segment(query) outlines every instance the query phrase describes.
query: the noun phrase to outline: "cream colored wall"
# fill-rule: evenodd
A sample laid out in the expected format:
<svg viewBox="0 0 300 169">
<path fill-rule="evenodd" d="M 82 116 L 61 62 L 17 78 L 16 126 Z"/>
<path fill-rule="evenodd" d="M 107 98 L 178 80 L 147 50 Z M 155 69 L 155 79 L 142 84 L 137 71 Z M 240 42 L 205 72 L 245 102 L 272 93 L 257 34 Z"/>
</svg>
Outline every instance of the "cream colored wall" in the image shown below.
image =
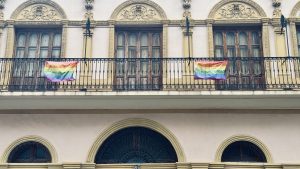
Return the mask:
<svg viewBox="0 0 300 169">
<path fill-rule="evenodd" d="M 1 42 L 0 45 L 0 57 L 4 57 L 5 56 L 5 52 L 6 44 L 7 33 L 6 29 L 3 29 L 2 35 L 0 37 L 1 38 L 0 41 Z"/>
<path fill-rule="evenodd" d="M 94 29 L 93 44 L 93 57 L 96 58 L 108 58 L 109 46 L 109 28 L 96 28 Z"/>
<path fill-rule="evenodd" d="M 83 57 L 83 29 L 81 28 L 69 27 L 67 30 L 67 37 L 66 54 L 66 58 L 79 58 Z"/>
<path fill-rule="evenodd" d="M 209 57 L 208 54 L 208 45 L 207 41 L 208 37 L 207 32 L 207 27 L 205 26 L 201 27 L 197 27 L 193 28 L 193 39 L 194 49 L 193 47 L 194 53 L 194 57 Z"/>
<path fill-rule="evenodd" d="M 182 29 L 178 27 L 169 27 L 168 30 L 168 57 L 175 58 L 182 58 L 183 54 L 183 36 Z"/>
<path fill-rule="evenodd" d="M 96 139 L 104 130 L 117 121 L 129 118 L 144 118 L 153 120 L 161 124 L 172 132 L 177 138 L 182 147 L 186 157 L 186 162 L 214 162 L 216 151 L 223 141 L 232 136 L 241 134 L 253 136 L 266 145 L 273 159 L 274 163 L 299 163 L 300 149 L 300 114 L 290 114 L 286 115 L 278 114 L 243 114 L 242 109 L 240 114 L 190 114 L 186 111 L 181 114 L 161 114 L 164 112 L 157 114 L 126 114 L 104 114 L 98 115 L 94 114 L 68 115 L 59 114 L 53 115 L 46 114 L 42 115 L 0 115 L 0 156 L 4 151 L 12 142 L 21 137 L 29 135 L 37 135 L 49 141 L 55 148 L 57 152 L 59 162 L 86 162 L 88 151 Z"/>
</svg>

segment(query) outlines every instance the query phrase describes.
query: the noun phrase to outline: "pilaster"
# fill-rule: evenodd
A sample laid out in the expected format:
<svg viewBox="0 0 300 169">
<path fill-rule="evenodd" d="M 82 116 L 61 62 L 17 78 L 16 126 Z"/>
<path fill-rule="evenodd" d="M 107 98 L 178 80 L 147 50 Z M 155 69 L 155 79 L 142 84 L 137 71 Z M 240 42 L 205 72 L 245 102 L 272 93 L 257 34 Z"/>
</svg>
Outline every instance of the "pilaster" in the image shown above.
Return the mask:
<svg viewBox="0 0 300 169">
<path fill-rule="evenodd" d="M 297 33 L 295 19 L 289 19 L 290 31 L 291 38 L 292 48 L 292 55 L 295 56 L 299 56 L 298 46 Z"/>
<path fill-rule="evenodd" d="M 276 56 L 279 57 L 283 57 L 287 56 L 287 52 L 286 41 L 285 35 L 286 35 L 284 30 L 282 31 L 280 23 L 280 19 L 278 18 L 273 18 L 272 23 L 274 31 L 275 38 L 275 42 Z"/>
<path fill-rule="evenodd" d="M 208 20 L 207 21 L 208 40 L 208 56 L 210 57 L 214 57 L 214 49 L 213 34 L 213 21 L 214 20 L 210 19 Z"/>
<path fill-rule="evenodd" d="M 13 57 L 14 41 L 15 37 L 14 22 L 13 20 L 8 20 L 7 23 L 7 39 L 6 44 L 5 57 L 7 58 L 11 58 Z"/>
<path fill-rule="evenodd" d="M 269 19 L 267 18 L 263 18 L 262 21 L 262 33 L 263 49 L 263 53 L 264 57 L 270 57 L 270 49 L 269 34 Z"/>
</svg>

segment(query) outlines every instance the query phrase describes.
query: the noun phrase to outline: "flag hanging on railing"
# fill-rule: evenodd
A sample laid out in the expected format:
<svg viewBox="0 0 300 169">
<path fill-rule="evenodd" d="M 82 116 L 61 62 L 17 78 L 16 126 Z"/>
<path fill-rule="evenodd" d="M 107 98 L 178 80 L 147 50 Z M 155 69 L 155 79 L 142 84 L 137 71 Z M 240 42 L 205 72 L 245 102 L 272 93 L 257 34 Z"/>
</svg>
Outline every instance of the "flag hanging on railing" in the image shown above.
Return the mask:
<svg viewBox="0 0 300 169">
<path fill-rule="evenodd" d="M 78 62 L 76 61 L 64 62 L 60 62 L 46 61 L 44 69 L 44 74 L 48 81 L 55 82 L 70 81 L 75 80 L 75 73 Z"/>
<path fill-rule="evenodd" d="M 198 61 L 194 63 L 194 78 L 197 79 L 205 79 L 222 80 L 226 80 L 226 76 L 225 73 L 228 62 L 229 61 Z"/>
</svg>

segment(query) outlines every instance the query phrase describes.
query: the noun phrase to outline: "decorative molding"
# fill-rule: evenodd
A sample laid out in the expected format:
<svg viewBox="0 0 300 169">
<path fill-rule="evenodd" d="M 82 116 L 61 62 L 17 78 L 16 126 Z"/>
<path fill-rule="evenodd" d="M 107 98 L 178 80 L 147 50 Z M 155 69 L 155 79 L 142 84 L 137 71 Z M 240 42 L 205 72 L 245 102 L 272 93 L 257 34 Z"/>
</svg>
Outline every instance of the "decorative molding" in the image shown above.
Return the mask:
<svg viewBox="0 0 300 169">
<path fill-rule="evenodd" d="M 293 21 L 291 21 L 290 24 L 290 33 L 291 37 L 292 45 L 293 56 L 299 56 L 298 41 L 297 36 L 296 23 Z"/>
<path fill-rule="evenodd" d="M 33 20 L 40 20 L 45 19 L 50 20 L 54 20 L 60 19 L 58 20 L 63 20 L 67 19 L 66 15 L 64 11 L 59 5 L 54 2 L 50 0 L 29 0 L 20 5 L 12 14 L 11 17 L 12 20 L 24 19 Z"/>
<path fill-rule="evenodd" d="M 33 141 L 36 142 L 43 144 L 49 151 L 51 155 L 51 163 L 57 163 L 58 161 L 58 159 L 56 151 L 54 147 L 50 142 L 43 138 L 38 136 L 30 135 L 31 136 L 26 136 L 19 139 L 15 141 L 11 144 L 9 146 L 4 152 L 3 157 L 2 155 L 0 163 L 7 163 L 8 158 L 10 154 L 16 146 L 17 146 L 25 142 Z"/>
<path fill-rule="evenodd" d="M 294 6 L 290 15 L 290 18 L 300 18 L 300 0 L 298 3 L 297 2 L 295 6 Z"/>
<path fill-rule="evenodd" d="M 167 17 L 163 9 L 157 4 L 149 0 L 128 0 L 123 3 L 116 8 L 113 12 L 110 18 L 112 20 L 120 20 L 137 21 L 146 20 L 144 21 L 151 20 L 167 20 Z"/>
<path fill-rule="evenodd" d="M 92 146 L 88 154 L 87 162 L 89 163 L 93 163 L 98 150 L 104 141 L 110 136 L 116 132 L 122 129 L 129 127 L 145 127 L 153 130 L 161 134 L 167 138 L 175 149 L 177 156 L 179 162 L 185 162 L 185 156 L 183 152 L 182 148 L 177 139 L 169 130 L 160 124 L 154 121 L 146 119 L 135 118 L 133 119 L 128 119 L 120 121 L 115 123 L 100 134 L 93 145 Z"/>
<path fill-rule="evenodd" d="M 138 21 L 142 21 L 155 20 L 159 20 L 161 19 L 158 12 L 153 8 L 150 6 L 142 4 L 134 4 L 136 5 L 131 5 L 125 8 L 118 14 L 117 19 L 117 20 L 121 20 Z"/>
<path fill-rule="evenodd" d="M 56 9 L 48 5 L 38 4 L 36 5 L 32 5 L 22 10 L 16 18 L 16 20 L 23 20 L 40 21 L 57 21 L 62 19 L 62 18 Z"/>
<path fill-rule="evenodd" d="M 273 2 L 272 1 L 272 5 L 274 8 L 273 13 L 273 17 L 276 18 L 280 18 L 282 13 L 281 8 L 281 0 L 272 0 Z"/>
<path fill-rule="evenodd" d="M 221 158 L 224 150 L 231 144 L 238 141 L 247 141 L 252 143 L 259 147 L 263 152 L 266 157 L 267 163 L 272 163 L 273 161 L 268 149 L 262 142 L 255 138 L 250 136 L 244 135 L 235 135 L 237 136 L 233 136 L 227 139 L 221 144 L 216 153 L 215 160 L 215 162 L 221 162 Z"/>
<path fill-rule="evenodd" d="M 270 57 L 270 46 L 269 31 L 269 24 L 268 22 L 264 22 L 262 28 L 262 37 L 263 45 L 262 43 L 263 47 L 263 56 L 266 57 Z"/>
<path fill-rule="evenodd" d="M 264 11 L 258 4 L 251 0 L 222 0 L 222 1 L 218 3 L 214 6 L 209 14 L 208 18 L 215 19 L 231 19 L 229 20 L 236 19 L 249 19 L 267 17 L 266 13 Z"/>
<path fill-rule="evenodd" d="M 219 9 L 214 17 L 216 19 L 242 19 L 255 18 L 259 18 L 259 15 L 257 11 L 252 7 L 248 5 L 241 3 L 231 3 L 227 4 Z"/>
</svg>

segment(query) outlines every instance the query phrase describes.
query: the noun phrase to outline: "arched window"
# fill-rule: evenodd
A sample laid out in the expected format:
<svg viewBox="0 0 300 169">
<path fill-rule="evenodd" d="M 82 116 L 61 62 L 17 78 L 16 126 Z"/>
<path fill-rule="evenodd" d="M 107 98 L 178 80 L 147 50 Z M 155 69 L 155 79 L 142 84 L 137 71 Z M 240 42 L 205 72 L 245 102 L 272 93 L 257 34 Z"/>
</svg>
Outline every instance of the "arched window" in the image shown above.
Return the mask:
<svg viewBox="0 0 300 169">
<path fill-rule="evenodd" d="M 223 162 L 267 162 L 266 158 L 263 152 L 259 147 L 252 143 L 247 141 L 238 141 L 229 145 L 223 152 L 221 160 Z"/>
<path fill-rule="evenodd" d="M 27 141 L 29 142 L 25 142 L 15 147 L 10 154 L 8 159 L 8 163 L 49 163 L 53 160 L 51 160 L 51 156 L 49 150 L 42 144 L 37 142 L 31 141 Z"/>
<path fill-rule="evenodd" d="M 170 142 L 162 135 L 150 129 L 142 127 L 130 127 L 121 130 L 108 137 L 105 141 L 101 146 L 98 151 L 95 158 L 95 163 L 99 164 L 126 163 L 174 163 L 178 161 L 176 153 Z"/>
</svg>

